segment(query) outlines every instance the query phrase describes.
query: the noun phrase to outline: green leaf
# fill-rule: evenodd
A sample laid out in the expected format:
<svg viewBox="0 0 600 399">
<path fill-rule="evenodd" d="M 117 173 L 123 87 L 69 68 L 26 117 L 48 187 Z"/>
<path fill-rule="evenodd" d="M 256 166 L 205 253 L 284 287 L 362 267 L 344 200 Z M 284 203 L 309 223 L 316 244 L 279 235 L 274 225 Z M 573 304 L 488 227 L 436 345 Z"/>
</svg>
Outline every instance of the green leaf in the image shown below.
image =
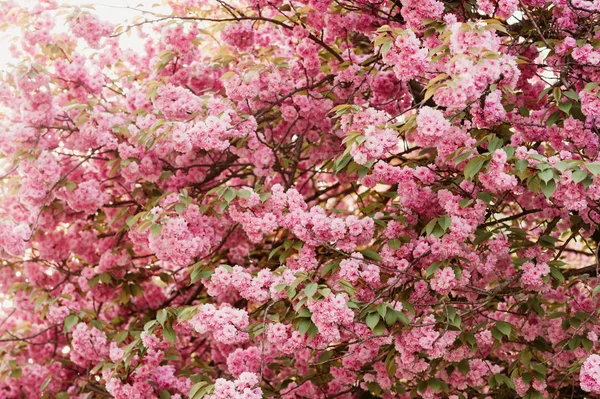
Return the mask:
<svg viewBox="0 0 600 399">
<path fill-rule="evenodd" d="M 564 275 L 561 272 L 557 267 L 551 267 L 550 270 L 550 274 L 560 283 L 564 283 L 565 279 Z"/>
<path fill-rule="evenodd" d="M 479 192 L 476 197 L 487 204 L 491 204 L 493 200 L 491 193 L 485 192 Z"/>
<path fill-rule="evenodd" d="M 236 192 L 234 189 L 228 188 L 227 189 L 224 194 L 223 197 L 227 202 L 228 203 L 230 203 L 236 196 Z"/>
<path fill-rule="evenodd" d="M 365 321 L 367 326 L 372 330 L 376 327 L 380 320 L 380 315 L 377 313 L 371 313 L 369 314 L 368 314 Z"/>
<path fill-rule="evenodd" d="M 491 153 L 495 152 L 497 149 L 501 148 L 504 143 L 502 139 L 501 139 L 496 136 L 493 136 L 489 138 L 488 151 Z"/>
<path fill-rule="evenodd" d="M 268 193 L 263 193 L 259 195 L 261 202 L 265 202 L 266 201 L 271 197 L 272 193 L 266 192 Z"/>
<path fill-rule="evenodd" d="M 426 236 L 427 236 L 431 235 L 434 229 L 437 224 L 437 219 L 433 219 L 423 228 L 423 232 L 425 232 Z"/>
<path fill-rule="evenodd" d="M 208 384 L 206 381 L 202 381 L 192 386 L 189 394 L 189 398 L 192 399 L 197 399 L 201 397 L 200 395 L 199 395 L 202 388 Z"/>
<path fill-rule="evenodd" d="M 582 337 L 581 339 L 581 343 L 585 350 L 588 351 L 592 350 L 594 344 L 592 341 L 585 337 Z"/>
<path fill-rule="evenodd" d="M 36 299 L 34 303 L 35 305 L 35 310 L 38 310 L 42 305 L 48 299 L 48 295 L 49 296 L 47 292 L 43 292 L 43 293 L 39 295 Z"/>
<path fill-rule="evenodd" d="M 335 172 L 339 172 L 346 167 L 346 166 L 350 161 L 352 158 L 350 154 L 347 154 L 341 157 L 336 160 L 335 165 Z"/>
<path fill-rule="evenodd" d="M 473 242 L 474 245 L 478 245 L 488 240 L 493 234 L 492 232 L 489 232 L 481 230 L 477 230 L 476 233 L 477 234 L 475 239 Z"/>
<path fill-rule="evenodd" d="M 397 365 L 394 354 L 394 351 L 389 351 L 388 356 L 387 354 L 385 362 L 386 370 L 387 372 L 390 377 L 394 377 L 396 373 L 397 369 Z"/>
<path fill-rule="evenodd" d="M 417 388 L 418 392 L 422 394 L 423 393 L 427 390 L 428 386 L 428 381 L 419 381 Z"/>
<path fill-rule="evenodd" d="M 558 106 L 558 108 L 566 114 L 568 115 L 573 103 L 569 101 L 567 101 L 560 103 Z"/>
<path fill-rule="evenodd" d="M 467 375 L 468 374 L 470 370 L 470 366 L 468 361 L 467 359 L 463 359 L 462 361 L 458 363 L 457 367 L 459 370 L 463 375 Z"/>
<path fill-rule="evenodd" d="M 169 343 L 174 344 L 176 339 L 176 334 L 169 322 L 163 327 L 163 334 L 165 338 Z"/>
<path fill-rule="evenodd" d="M 515 163 L 515 168 L 518 172 L 522 173 L 526 171 L 527 170 L 528 164 L 527 160 L 521 159 L 522 160 L 517 160 Z M 519 176 L 522 180 L 522 176 L 520 175 Z"/>
<path fill-rule="evenodd" d="M 145 212 L 143 212 L 135 215 L 131 216 L 126 219 L 126 223 L 128 227 L 132 227 L 139 219 L 143 214 Z"/>
<path fill-rule="evenodd" d="M 150 228 L 151 233 L 155 236 L 157 236 L 161 233 L 162 229 L 162 225 L 158 224 L 152 224 Z"/>
<path fill-rule="evenodd" d="M 457 266 L 453 266 L 453 270 L 455 274 L 455 278 L 458 280 L 460 280 L 462 277 L 462 270 L 461 268 Z"/>
<path fill-rule="evenodd" d="M 52 379 L 52 377 L 47 377 L 49 378 L 46 378 L 40 387 L 40 392 L 43 392 L 46 387 L 48 386 Z"/>
<path fill-rule="evenodd" d="M 377 47 L 381 46 L 385 43 L 393 41 L 392 40 L 392 39 L 389 35 L 385 34 L 381 34 L 377 36 L 373 42 L 374 46 Z M 339 108 L 340 106 L 332 108 L 332 112 L 333 111 L 337 109 L 335 108 L 342 109 L 344 108 Z M 347 104 L 343 104 L 346 108 L 350 105 Z"/>
<path fill-rule="evenodd" d="M 455 307 L 450 306 L 448 307 L 447 308 L 447 317 L 449 321 L 453 321 L 457 314 Z"/>
<path fill-rule="evenodd" d="M 546 183 L 553 179 L 554 177 L 554 173 L 552 169 L 547 169 L 545 170 L 538 173 L 538 174 L 541 180 Z"/>
<path fill-rule="evenodd" d="M 118 344 L 122 342 L 127 338 L 128 334 L 128 332 L 126 331 L 120 331 L 114 335 L 113 340 Z"/>
<path fill-rule="evenodd" d="M 469 180 L 472 180 L 481 169 L 483 166 L 486 160 L 486 158 L 482 156 L 478 156 L 473 158 L 466 164 L 464 171 L 465 178 Z"/>
<path fill-rule="evenodd" d="M 391 49 L 392 41 L 389 41 L 385 43 L 381 46 L 381 53 L 384 55 L 386 55 L 389 51 Z"/>
<path fill-rule="evenodd" d="M 400 320 L 403 324 L 408 325 L 410 324 L 410 319 L 405 314 L 401 312 L 396 311 L 394 312 L 389 312 L 388 315 L 391 313 L 395 313 L 396 316 L 398 320 Z"/>
<path fill-rule="evenodd" d="M 439 262 L 435 262 L 429 266 L 426 270 L 426 278 L 428 278 L 432 276 L 439 268 L 441 266 L 441 262 L 437 261 Z"/>
<path fill-rule="evenodd" d="M 555 247 L 555 243 L 560 240 L 552 236 L 544 235 L 540 237 L 539 241 L 540 245 L 547 248 L 554 249 Z"/>
<path fill-rule="evenodd" d="M 110 274 L 108 273 L 103 273 L 99 275 L 99 279 L 102 283 L 107 284 L 111 282 L 112 278 Z"/>
<path fill-rule="evenodd" d="M 588 173 L 586 171 L 579 169 L 572 173 L 572 180 L 576 183 L 578 183 L 584 180 L 588 177 Z"/>
<path fill-rule="evenodd" d="M 72 314 L 68 316 L 67 316 L 64 321 L 64 327 L 63 329 L 65 333 L 69 331 L 74 325 L 78 323 L 79 319 L 80 318 L 76 315 Z"/>
<path fill-rule="evenodd" d="M 571 169 L 575 164 L 574 165 L 573 161 L 559 161 L 554 164 L 554 168 L 562 173 L 564 173 L 567 169 Z"/>
<path fill-rule="evenodd" d="M 586 92 L 589 92 L 600 85 L 600 83 L 596 82 L 591 82 L 587 84 L 586 85 L 583 90 Z"/>
<path fill-rule="evenodd" d="M 329 273 L 335 273 L 339 267 L 339 262 L 337 261 L 333 261 L 335 262 L 330 262 L 324 266 L 321 270 L 321 276 L 324 276 L 328 274 Z"/>
<path fill-rule="evenodd" d="M 202 267 L 196 267 L 192 272 L 190 278 L 190 285 L 191 285 L 202 279 L 208 279 L 214 272 L 211 270 L 205 270 L 204 271 Z"/>
<path fill-rule="evenodd" d="M 18 379 L 21 377 L 22 373 L 22 368 L 18 367 L 16 367 L 12 369 L 10 373 L 10 377 L 14 379 Z"/>
<path fill-rule="evenodd" d="M 592 163 L 589 163 L 585 164 L 587 170 L 595 176 L 596 176 L 600 175 L 600 162 L 596 162 Z"/>
<path fill-rule="evenodd" d="M 237 191 L 237 196 L 244 199 L 248 199 L 251 197 L 251 193 L 250 191 L 245 189 L 242 189 Z"/>
<path fill-rule="evenodd" d="M 538 101 L 542 99 L 545 95 L 547 95 L 552 88 L 550 87 L 548 87 L 542 91 L 538 97 Z"/>
<path fill-rule="evenodd" d="M 496 328 L 503 334 L 507 336 L 509 336 L 511 332 L 512 328 L 511 324 L 502 321 L 498 321 L 497 323 L 496 321 Z"/>
<path fill-rule="evenodd" d="M 385 332 L 386 328 L 386 327 L 385 323 L 381 320 L 372 330 L 375 335 L 381 335 Z"/>
<path fill-rule="evenodd" d="M 269 254 L 268 259 L 269 260 L 278 252 L 283 248 L 283 245 L 280 245 L 279 247 L 273 248 Z"/>
<path fill-rule="evenodd" d="M 520 116 L 529 117 L 530 113 L 529 108 L 522 106 L 523 107 L 519 107 L 519 113 L 522 115 Z"/>
<path fill-rule="evenodd" d="M 556 101 L 560 101 L 560 100 L 562 97 L 562 92 L 559 87 L 554 87 L 553 92 L 553 97 L 554 97 Z"/>
<path fill-rule="evenodd" d="M 536 363 L 538 364 L 532 364 L 532 369 L 536 371 L 540 374 L 544 376 L 547 374 L 547 370 L 546 366 L 540 363 Z"/>
<path fill-rule="evenodd" d="M 167 318 L 167 313 L 166 309 L 160 309 L 159 311 L 158 309 L 156 320 L 163 326 Z"/>
<path fill-rule="evenodd" d="M 402 245 L 402 241 L 398 239 L 393 239 L 389 241 L 388 242 L 388 247 L 393 250 L 397 250 Z"/>
<path fill-rule="evenodd" d="M 100 331 L 103 331 L 103 327 L 104 327 L 101 321 L 99 320 L 91 320 L 90 323 L 91 324 L 97 329 Z"/>
<path fill-rule="evenodd" d="M 310 328 L 311 322 L 309 319 L 304 319 L 300 321 L 297 326 L 299 332 L 303 335 L 308 332 L 309 328 Z"/>
<path fill-rule="evenodd" d="M 438 391 L 441 389 L 442 385 L 442 381 L 438 379 L 434 378 L 433 378 L 429 380 L 428 384 L 430 388 L 437 392 Z"/>
<path fill-rule="evenodd" d="M 555 112 L 551 114 L 549 118 L 547 119 L 546 124 L 547 127 L 551 127 L 553 125 L 558 121 L 562 114 L 560 111 L 555 111 Z"/>
<path fill-rule="evenodd" d="M 319 332 L 317 327 L 314 323 L 310 322 L 310 326 L 308 332 L 307 331 L 308 336 L 311 340 L 315 338 L 315 337 L 318 333 Z"/>
<path fill-rule="evenodd" d="M 156 324 L 156 320 L 151 320 L 145 324 L 144 327 L 144 331 L 149 332 L 151 331 Z"/>
<path fill-rule="evenodd" d="M 385 323 L 389 326 L 391 326 L 395 324 L 398 319 L 397 312 L 398 311 L 394 311 L 390 310 L 391 311 L 387 311 L 385 317 Z"/>
<path fill-rule="evenodd" d="M 459 201 L 459 206 L 463 209 L 464 209 L 473 203 L 474 201 L 475 200 L 471 199 L 466 198 Z"/>
<path fill-rule="evenodd" d="M 539 392 L 532 389 L 526 394 L 525 398 L 530 399 L 543 399 L 543 395 Z"/>
<path fill-rule="evenodd" d="M 579 97 L 577 93 L 573 91 L 566 91 L 562 94 L 569 98 L 575 101 L 579 101 Z"/>
<path fill-rule="evenodd" d="M 307 284 L 304 290 L 305 294 L 309 297 L 312 298 L 315 294 L 316 293 L 318 288 L 318 284 L 314 282 L 310 282 L 312 283 Z"/>
<path fill-rule="evenodd" d="M 454 159 L 454 165 L 457 165 L 461 163 L 471 156 L 472 155 L 472 151 L 467 151 L 462 154 L 458 156 Z"/>
<path fill-rule="evenodd" d="M 367 250 L 369 249 L 361 251 L 361 252 L 364 256 L 370 259 L 377 261 L 381 261 L 382 259 L 382 257 L 376 252 L 372 250 Z"/>
<path fill-rule="evenodd" d="M 451 223 L 451 219 L 449 216 L 445 215 L 438 218 L 438 223 L 442 228 L 445 231 L 450 227 Z"/>
<path fill-rule="evenodd" d="M 546 197 L 549 198 L 552 196 L 556 189 L 556 184 L 554 180 L 551 180 L 546 183 L 542 184 L 541 185 L 541 190 Z"/>
<path fill-rule="evenodd" d="M 295 288 L 291 286 L 290 286 L 286 288 L 285 293 L 286 291 L 286 295 L 289 299 L 293 299 L 296 296 L 297 292 Z"/>
<path fill-rule="evenodd" d="M 324 352 L 320 354 L 317 360 L 318 363 L 324 363 L 328 361 L 334 355 L 334 351 L 330 350 L 325 350 Z"/>
<path fill-rule="evenodd" d="M 520 356 L 520 360 L 523 364 L 524 365 L 528 367 L 532 358 L 532 354 L 530 350 L 525 350 L 521 352 Z"/>
</svg>

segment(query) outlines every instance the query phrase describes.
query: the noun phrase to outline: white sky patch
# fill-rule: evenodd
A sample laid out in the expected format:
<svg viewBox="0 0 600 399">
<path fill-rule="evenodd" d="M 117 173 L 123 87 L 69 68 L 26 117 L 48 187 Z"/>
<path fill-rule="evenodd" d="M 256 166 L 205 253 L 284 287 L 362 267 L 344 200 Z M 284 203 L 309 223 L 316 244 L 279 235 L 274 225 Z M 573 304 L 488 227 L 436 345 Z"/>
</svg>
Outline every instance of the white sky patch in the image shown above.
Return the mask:
<svg viewBox="0 0 600 399">
<path fill-rule="evenodd" d="M 150 11 L 154 13 L 159 13 L 170 14 L 170 8 L 159 4 L 155 1 L 137 1 L 105 0 L 98 2 L 91 0 L 63 0 L 59 5 L 77 6 L 81 7 L 98 16 L 100 20 L 109 22 L 115 25 L 121 25 L 129 23 L 137 16 L 143 16 L 144 18 L 153 19 L 151 15 L 145 16 L 140 10 Z M 19 40 L 19 30 L 12 28 L 0 33 L 0 71 L 10 71 L 10 64 L 17 64 L 20 60 L 13 57 L 9 49 L 15 40 Z M 136 49 L 143 48 L 144 41 L 137 36 L 135 30 L 131 30 L 130 34 L 125 33 L 118 37 L 123 48 Z M 61 15 L 58 19 L 53 30 L 54 33 L 63 33 L 68 31 L 69 27 L 65 19 L 66 15 Z M 35 0 L 27 0 L 19 3 L 22 7 L 27 7 L 38 2 Z M 79 44 L 83 52 L 90 51 L 84 41 L 80 40 Z M 85 8 L 85 6 L 91 6 L 94 8 Z"/>
</svg>

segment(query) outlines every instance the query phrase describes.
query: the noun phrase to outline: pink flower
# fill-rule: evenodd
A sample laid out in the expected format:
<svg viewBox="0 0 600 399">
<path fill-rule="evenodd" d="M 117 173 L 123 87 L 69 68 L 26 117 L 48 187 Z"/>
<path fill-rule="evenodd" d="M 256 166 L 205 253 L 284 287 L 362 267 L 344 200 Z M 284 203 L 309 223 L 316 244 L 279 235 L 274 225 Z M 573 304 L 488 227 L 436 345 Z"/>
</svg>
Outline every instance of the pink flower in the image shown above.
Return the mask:
<svg viewBox="0 0 600 399">
<path fill-rule="evenodd" d="M 452 288 L 456 285 L 455 274 L 454 270 L 449 267 L 437 270 L 434 278 L 431 282 L 431 288 L 436 291 L 445 294 L 449 293 Z"/>
<path fill-rule="evenodd" d="M 85 323 L 78 323 L 73 330 L 72 335 L 70 358 L 75 364 L 82 367 L 86 367 L 99 361 L 103 360 L 107 357 L 109 350 L 106 335 L 95 327 L 89 328 Z"/>
<path fill-rule="evenodd" d="M 579 378 L 581 387 L 584 391 L 593 393 L 600 394 L 600 356 L 595 354 L 588 357 L 581 366 Z"/>
<path fill-rule="evenodd" d="M 535 264 L 531 262 L 525 262 L 522 266 L 523 273 L 521 277 L 521 281 L 525 287 L 533 289 L 540 289 L 543 285 L 542 277 L 544 277 L 548 275 L 550 271 L 549 266 L 544 263 L 539 263 Z"/>
<path fill-rule="evenodd" d="M 5 251 L 14 256 L 18 256 L 23 255 L 28 242 L 24 241 L 29 239 L 31 234 L 31 230 L 28 225 L 24 223 L 16 224 L 16 225 L 12 222 L 4 222 L 0 227 L 0 244 L 5 250 Z"/>
<path fill-rule="evenodd" d="M 427 69 L 428 63 L 427 57 L 428 53 L 427 49 L 421 47 L 421 43 L 412 30 L 408 29 L 398 35 L 391 48 L 383 57 L 383 61 L 387 64 L 393 66 L 393 70 L 396 78 L 402 81 L 407 81 L 419 76 Z"/>
<path fill-rule="evenodd" d="M 158 97 L 154 103 L 156 109 L 163 113 L 166 118 L 178 120 L 188 118 L 194 113 L 200 110 L 201 106 L 200 100 L 190 91 L 184 88 L 175 86 L 171 84 L 167 84 L 158 88 Z"/>
<path fill-rule="evenodd" d="M 236 24 L 232 24 L 227 27 L 222 31 L 221 35 L 224 42 L 242 51 L 246 51 L 252 47 L 254 43 L 254 31 L 251 23 L 240 23 Z"/>
<path fill-rule="evenodd" d="M 113 31 L 113 25 L 107 22 L 103 22 L 95 15 L 86 12 L 82 12 L 71 20 L 70 27 L 75 36 L 85 39 L 91 47 L 96 49 L 100 48 L 100 40 L 104 37 L 109 36 Z"/>
<path fill-rule="evenodd" d="M 70 207 L 77 212 L 84 212 L 87 214 L 91 214 L 97 211 L 102 205 L 109 200 L 109 196 L 107 194 L 102 188 L 100 182 L 92 179 L 93 180 L 87 180 L 78 184 L 77 188 L 72 192 L 67 194 L 67 201 Z"/>
<path fill-rule="evenodd" d="M 417 127 L 419 134 L 426 136 L 433 136 L 440 137 L 448 134 L 450 127 L 450 123 L 444 117 L 441 111 L 424 105 L 420 110 L 416 120 L 417 122 Z"/>
</svg>

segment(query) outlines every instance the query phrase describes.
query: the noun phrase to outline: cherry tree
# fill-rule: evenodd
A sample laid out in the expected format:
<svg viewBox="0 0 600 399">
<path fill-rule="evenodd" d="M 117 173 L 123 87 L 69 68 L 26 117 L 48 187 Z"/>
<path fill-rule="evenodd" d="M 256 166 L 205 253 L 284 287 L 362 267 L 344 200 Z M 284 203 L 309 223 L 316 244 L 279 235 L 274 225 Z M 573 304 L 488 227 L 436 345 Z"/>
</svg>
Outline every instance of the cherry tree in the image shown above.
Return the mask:
<svg viewBox="0 0 600 399">
<path fill-rule="evenodd" d="M 166 0 L 161 7 L 146 2 L 131 9 L 138 16 L 117 27 L 100 19 L 93 7 L 60 6 L 55 0 L 25 1 L 7 0 L 0 4 L 0 22 L 15 60 L 0 77 L 0 153 L 2 157 L 0 216 L 0 398 L 228 399 L 475 398 L 582 398 L 600 395 L 598 247 L 600 240 L 600 0 Z M 137 46 L 126 46 L 127 37 L 135 37 Z"/>
</svg>

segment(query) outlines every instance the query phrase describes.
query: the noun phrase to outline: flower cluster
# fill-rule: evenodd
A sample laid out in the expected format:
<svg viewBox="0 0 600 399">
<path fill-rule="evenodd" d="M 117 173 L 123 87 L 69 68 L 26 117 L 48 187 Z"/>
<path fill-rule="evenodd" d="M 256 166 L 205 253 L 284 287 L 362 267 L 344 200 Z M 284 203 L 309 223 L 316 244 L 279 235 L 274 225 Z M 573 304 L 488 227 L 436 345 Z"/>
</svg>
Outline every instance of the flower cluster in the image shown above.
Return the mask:
<svg viewBox="0 0 600 399">
<path fill-rule="evenodd" d="M 218 342 L 231 345 L 247 342 L 249 338 L 247 331 L 249 324 L 248 314 L 243 310 L 238 309 L 228 306 L 224 306 L 218 309 L 212 304 L 208 304 L 199 306 L 198 311 L 190 322 L 195 331 L 201 334 L 211 333 L 214 339 Z"/>
<path fill-rule="evenodd" d="M 582 389 L 587 392 L 596 393 L 596 394 L 600 393 L 600 356 L 595 354 L 590 356 L 584 361 L 580 371 L 580 375 L 579 377 Z"/>
<path fill-rule="evenodd" d="M 258 375 L 253 373 L 244 372 L 234 381 L 230 381 L 220 378 L 216 380 L 213 393 L 205 398 L 210 399 L 235 399 L 239 398 L 256 399 L 262 398 L 262 390 L 256 386 L 258 385 Z"/>
<path fill-rule="evenodd" d="M 107 22 L 102 21 L 95 15 L 88 12 L 82 12 L 74 16 L 70 23 L 70 28 L 74 36 L 82 38 L 93 48 L 100 48 L 100 40 L 105 37 L 109 36 L 113 31 L 113 25 Z"/>
</svg>

